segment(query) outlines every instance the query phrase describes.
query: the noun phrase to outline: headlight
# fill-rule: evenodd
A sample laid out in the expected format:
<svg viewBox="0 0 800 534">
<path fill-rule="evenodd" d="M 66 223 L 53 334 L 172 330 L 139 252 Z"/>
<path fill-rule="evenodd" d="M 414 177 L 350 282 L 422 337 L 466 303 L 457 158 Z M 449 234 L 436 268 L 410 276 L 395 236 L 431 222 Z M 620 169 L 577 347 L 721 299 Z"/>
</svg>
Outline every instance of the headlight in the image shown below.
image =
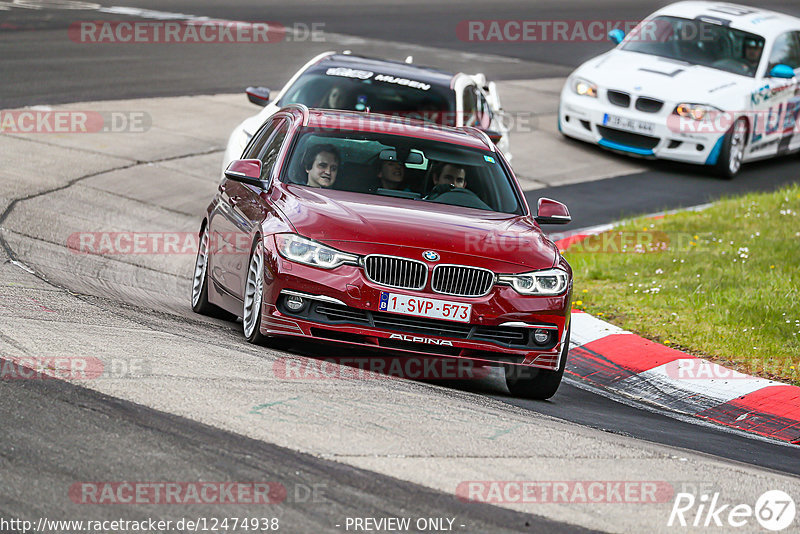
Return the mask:
<svg viewBox="0 0 800 534">
<path fill-rule="evenodd" d="M 698 104 L 682 103 L 675 108 L 675 113 L 680 116 L 693 119 L 699 121 L 705 118 L 708 113 L 717 112 L 723 111 L 712 106 Z"/>
<path fill-rule="evenodd" d="M 585 80 L 579 78 L 575 78 L 572 83 L 572 87 L 575 93 L 582 96 L 586 96 L 590 97 L 597 98 L 597 86 L 594 84 Z"/>
<path fill-rule="evenodd" d="M 523 295 L 529 295 L 552 296 L 561 294 L 568 288 L 568 275 L 564 270 L 554 268 L 545 270 L 519 274 L 507 275 L 498 275 L 498 282 L 511 285 L 517 292 Z"/>
<path fill-rule="evenodd" d="M 295 262 L 326 269 L 331 269 L 346 263 L 357 264 L 359 259 L 357 255 L 342 252 L 296 234 L 284 233 L 275 235 L 275 240 L 278 252 L 282 257 Z"/>
</svg>

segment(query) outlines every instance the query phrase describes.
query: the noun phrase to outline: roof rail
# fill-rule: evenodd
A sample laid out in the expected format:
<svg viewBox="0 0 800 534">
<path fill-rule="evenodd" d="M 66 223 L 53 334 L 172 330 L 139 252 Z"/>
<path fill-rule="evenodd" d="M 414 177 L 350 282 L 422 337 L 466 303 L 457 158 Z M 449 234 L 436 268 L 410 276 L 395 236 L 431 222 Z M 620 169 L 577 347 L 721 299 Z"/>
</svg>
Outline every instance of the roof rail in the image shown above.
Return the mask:
<svg viewBox="0 0 800 534">
<path fill-rule="evenodd" d="M 301 114 L 303 119 L 302 124 L 303 126 L 307 126 L 309 121 L 309 116 L 310 112 L 308 107 L 301 103 L 293 103 L 293 104 L 286 105 L 284 109 L 294 109 L 299 110 Z"/>
<path fill-rule="evenodd" d="M 472 126 L 463 126 L 462 129 L 466 132 L 483 141 L 489 147 L 492 152 L 497 152 L 496 145 L 491 140 L 490 138 L 484 131 Z"/>
</svg>

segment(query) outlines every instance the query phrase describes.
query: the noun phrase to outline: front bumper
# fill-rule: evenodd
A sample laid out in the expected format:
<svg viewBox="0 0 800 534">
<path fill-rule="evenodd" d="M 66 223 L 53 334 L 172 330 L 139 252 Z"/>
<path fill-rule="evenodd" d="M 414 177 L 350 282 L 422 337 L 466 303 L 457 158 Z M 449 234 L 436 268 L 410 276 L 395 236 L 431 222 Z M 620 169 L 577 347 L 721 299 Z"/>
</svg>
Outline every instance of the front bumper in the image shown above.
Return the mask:
<svg viewBox="0 0 800 534">
<path fill-rule="evenodd" d="M 332 270 L 319 269 L 287 261 L 265 245 L 265 277 L 261 331 L 264 335 L 303 337 L 367 348 L 454 358 L 464 358 L 489 365 L 501 362 L 550 369 L 558 368 L 568 326 L 571 306 L 571 284 L 565 294 L 554 297 L 524 297 L 510 287 L 497 285 L 484 297 L 451 297 L 425 291 L 413 291 L 383 287 L 368 281 L 360 267 L 344 265 Z M 423 318 L 379 311 L 381 291 L 472 304 L 472 313 L 469 323 Z M 292 311 L 287 308 L 284 300 L 287 295 L 302 295 L 307 304 L 300 310 Z M 551 339 L 544 345 L 536 345 L 531 332 L 538 327 L 552 332 Z"/>
<path fill-rule="evenodd" d="M 566 84 L 562 91 L 558 117 L 560 131 L 566 136 L 595 144 L 611 150 L 629 155 L 653 159 L 657 158 L 691 163 L 712 165 L 716 163 L 722 146 L 724 135 L 717 132 L 706 133 L 700 128 L 692 128 L 693 124 L 687 124 L 685 128 L 676 116 L 671 116 L 675 106 L 667 102 L 658 113 L 649 113 L 637 110 L 632 106 L 626 108 L 611 104 L 607 97 L 607 91 L 601 88 L 597 98 L 592 98 L 575 94 Z M 608 115 L 619 117 L 626 120 L 646 122 L 653 125 L 652 133 L 646 134 L 609 127 L 606 121 Z"/>
</svg>

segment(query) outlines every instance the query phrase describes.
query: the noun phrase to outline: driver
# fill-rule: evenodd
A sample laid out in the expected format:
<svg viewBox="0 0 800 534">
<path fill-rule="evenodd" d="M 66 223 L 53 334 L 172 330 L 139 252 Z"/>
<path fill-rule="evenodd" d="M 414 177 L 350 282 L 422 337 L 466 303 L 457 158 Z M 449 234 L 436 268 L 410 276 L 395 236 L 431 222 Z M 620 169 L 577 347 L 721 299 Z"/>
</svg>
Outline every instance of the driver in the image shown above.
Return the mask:
<svg viewBox="0 0 800 534">
<path fill-rule="evenodd" d="M 757 69 L 761 55 L 763 50 L 764 42 L 761 40 L 751 38 L 747 38 L 744 42 L 743 52 L 744 58 L 744 63 L 749 67 L 751 71 L 755 71 Z"/>
<path fill-rule="evenodd" d="M 453 164 L 448 163 L 444 164 L 439 164 L 433 171 L 433 183 L 434 187 L 441 184 L 449 184 L 456 188 L 466 188 L 466 171 L 464 167 Z"/>
<path fill-rule="evenodd" d="M 337 85 L 333 85 L 323 98 L 318 107 L 332 109 L 345 109 L 346 96 L 344 87 Z"/>
<path fill-rule="evenodd" d="M 432 169 L 433 188 L 429 194 L 423 199 L 453 205 L 489 210 L 492 209 L 472 191 L 466 188 L 466 167 L 456 164 L 446 163 L 439 163 Z"/>
<path fill-rule="evenodd" d="M 307 185 L 311 187 L 324 188 L 331 188 L 335 182 L 340 162 L 340 157 L 338 149 L 331 144 L 319 144 L 311 147 L 307 150 L 303 158 L 303 168 L 307 174 Z"/>
</svg>

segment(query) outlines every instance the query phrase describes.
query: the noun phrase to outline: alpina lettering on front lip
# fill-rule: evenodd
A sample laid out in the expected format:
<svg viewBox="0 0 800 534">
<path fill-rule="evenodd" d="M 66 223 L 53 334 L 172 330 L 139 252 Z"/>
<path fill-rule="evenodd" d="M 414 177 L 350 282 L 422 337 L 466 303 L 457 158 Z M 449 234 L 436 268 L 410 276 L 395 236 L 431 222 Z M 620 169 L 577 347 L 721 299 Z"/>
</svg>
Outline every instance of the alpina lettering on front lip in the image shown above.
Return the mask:
<svg viewBox="0 0 800 534">
<path fill-rule="evenodd" d="M 431 344 L 445 346 L 453 346 L 451 341 L 447 340 L 441 340 L 433 338 L 429 338 L 413 336 L 397 334 L 392 334 L 389 339 L 399 339 L 405 341 L 411 342 Z"/>
<path fill-rule="evenodd" d="M 438 261 L 440 258 L 439 254 L 434 251 L 425 251 L 423 254 L 423 258 L 429 261 Z"/>
</svg>

